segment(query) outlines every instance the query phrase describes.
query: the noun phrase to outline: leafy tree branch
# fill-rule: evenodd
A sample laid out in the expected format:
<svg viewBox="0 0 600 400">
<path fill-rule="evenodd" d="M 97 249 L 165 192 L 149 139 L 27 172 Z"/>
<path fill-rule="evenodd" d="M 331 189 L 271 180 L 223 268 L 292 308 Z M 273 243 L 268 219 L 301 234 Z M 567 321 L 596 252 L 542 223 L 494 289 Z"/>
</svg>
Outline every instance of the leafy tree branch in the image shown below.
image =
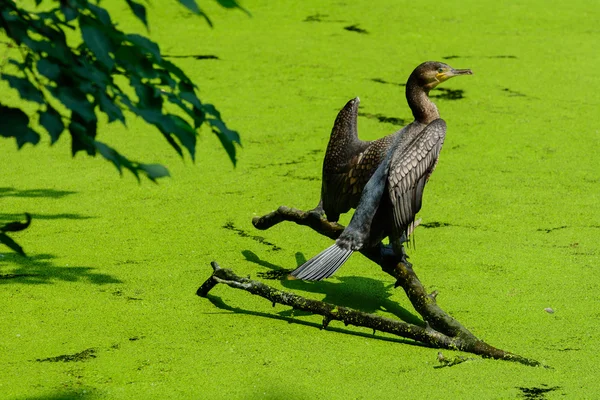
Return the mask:
<svg viewBox="0 0 600 400">
<path fill-rule="evenodd" d="M 227 126 L 216 107 L 203 101 L 196 95 L 197 87 L 181 69 L 163 57 L 158 44 L 139 34 L 128 34 L 115 27 L 108 11 L 95 2 L 85 0 L 35 1 L 36 6 L 51 4 L 56 5 L 45 11 L 28 11 L 13 0 L 0 0 L 0 31 L 9 39 L 0 44 L 7 47 L 0 65 L 0 78 L 18 92 L 22 100 L 36 104 L 37 110 L 29 115 L 21 108 L 8 106 L 0 101 L 0 136 L 14 138 L 19 149 L 28 143 L 36 145 L 44 132 L 37 131 L 39 125 L 50 137 L 51 143 L 55 143 L 66 131 L 71 136 L 71 153 L 84 152 L 92 156 L 98 154 L 114 164 L 121 173 L 124 168 L 130 171 L 137 177 L 144 176 L 153 181 L 169 174 L 164 166 L 131 160 L 108 144 L 98 140 L 98 116 L 105 113 L 110 123 L 117 121 L 127 124 L 125 111 L 129 111 L 155 126 L 172 148 L 183 158 L 185 152 L 195 159 L 197 131 L 203 125 L 207 125 L 219 139 L 234 165 L 236 161 L 236 144 L 240 144 L 239 134 Z M 148 28 L 146 7 L 132 0 L 125 0 L 132 12 Z M 208 17 L 193 0 L 178 0 L 182 5 L 212 24 Z M 216 0 L 223 7 L 244 9 L 234 0 Z M 73 45 L 72 34 L 67 37 L 67 32 L 78 34 L 79 44 Z M 20 57 L 13 57 L 9 48 L 18 48 Z M 135 96 L 128 94 L 133 90 Z"/>
</svg>

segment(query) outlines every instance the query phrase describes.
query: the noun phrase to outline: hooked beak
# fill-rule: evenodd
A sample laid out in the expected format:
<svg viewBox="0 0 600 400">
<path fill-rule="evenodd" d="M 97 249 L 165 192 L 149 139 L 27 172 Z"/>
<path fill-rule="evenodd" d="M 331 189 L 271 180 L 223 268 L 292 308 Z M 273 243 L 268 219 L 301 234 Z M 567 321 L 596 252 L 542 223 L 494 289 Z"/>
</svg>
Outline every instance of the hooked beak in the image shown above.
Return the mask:
<svg viewBox="0 0 600 400">
<path fill-rule="evenodd" d="M 469 69 L 453 69 L 449 71 L 448 70 L 448 74 L 452 76 L 465 75 L 471 75 L 474 73 Z"/>
<path fill-rule="evenodd" d="M 471 75 L 474 73 L 469 69 L 453 69 L 437 74 L 436 75 L 436 80 L 440 83 L 445 81 L 455 76 L 466 75 Z"/>
</svg>

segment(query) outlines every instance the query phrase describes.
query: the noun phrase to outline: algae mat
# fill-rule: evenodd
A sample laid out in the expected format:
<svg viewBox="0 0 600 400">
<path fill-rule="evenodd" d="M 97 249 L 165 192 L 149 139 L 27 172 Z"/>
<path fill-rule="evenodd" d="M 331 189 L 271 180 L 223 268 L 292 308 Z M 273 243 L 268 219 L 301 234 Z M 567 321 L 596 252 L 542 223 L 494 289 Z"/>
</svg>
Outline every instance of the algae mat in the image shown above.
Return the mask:
<svg viewBox="0 0 600 400">
<path fill-rule="evenodd" d="M 23 276 L 0 280 L 0 397 L 11 399 L 159 399 L 502 398 L 594 398 L 600 396 L 597 349 L 599 339 L 600 184 L 599 79 L 600 5 L 588 1 L 472 2 L 436 3 L 397 1 L 349 2 L 244 2 L 252 15 L 205 6 L 217 26 L 213 30 L 178 6 L 154 3 L 150 11 L 151 37 L 186 70 L 199 85 L 203 99 L 218 105 L 229 125 L 241 131 L 243 146 L 234 170 L 215 138 L 203 130 L 196 163 L 181 161 L 156 132 L 132 118 L 128 130 L 119 125 L 104 125 L 101 137 L 135 159 L 168 164 L 173 177 L 156 185 L 144 181 L 140 186 L 130 174 L 120 178 L 104 160 L 69 156 L 68 141 L 16 150 L 13 142 L 2 140 L 1 221 L 14 220 L 25 210 L 35 215 L 31 228 L 15 236 L 30 255 L 26 260 L 1 249 L 0 273 Z M 249 220 L 280 205 L 309 208 L 318 202 L 321 162 L 331 126 L 339 108 L 351 97 L 361 96 L 360 136 L 369 140 L 392 132 L 411 117 L 400 85 L 417 64 L 430 59 L 445 61 L 457 68 L 472 68 L 475 75 L 444 83 L 445 91 L 432 92 L 449 131 L 437 170 L 428 185 L 420 215 L 426 226 L 418 229 L 411 259 L 427 288 L 439 291 L 438 303 L 488 343 L 542 361 L 553 369 L 537 368 L 477 358 L 449 368 L 437 368 L 436 350 L 333 322 L 328 330 L 319 330 L 320 317 L 297 313 L 224 286 L 215 287 L 210 300 L 195 297 L 195 290 L 210 274 L 210 260 L 252 277 L 281 268 L 292 268 L 331 243 L 303 227 L 285 223 L 265 232 L 254 231 Z M 385 315 L 410 318 L 416 314 L 388 276 L 357 254 L 332 279 L 319 283 L 268 281 L 273 285 L 306 296 Z M 107 2 L 123 29 L 142 30 L 120 1 Z M 14 92 L 3 89 L 3 101 L 17 101 Z"/>
</svg>

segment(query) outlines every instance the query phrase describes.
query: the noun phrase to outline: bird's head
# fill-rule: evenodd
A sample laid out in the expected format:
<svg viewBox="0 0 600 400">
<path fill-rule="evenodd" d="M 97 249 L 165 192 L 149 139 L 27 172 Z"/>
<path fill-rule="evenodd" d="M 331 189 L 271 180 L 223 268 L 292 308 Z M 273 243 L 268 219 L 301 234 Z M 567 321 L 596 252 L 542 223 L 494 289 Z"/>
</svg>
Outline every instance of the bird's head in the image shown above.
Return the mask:
<svg viewBox="0 0 600 400">
<path fill-rule="evenodd" d="M 428 61 L 419 65 L 412 73 L 409 79 L 415 79 L 418 85 L 422 87 L 424 90 L 429 91 L 441 83 L 453 77 L 463 75 L 471 75 L 472 71 L 469 69 L 455 69 L 444 63 L 433 61 Z"/>
</svg>

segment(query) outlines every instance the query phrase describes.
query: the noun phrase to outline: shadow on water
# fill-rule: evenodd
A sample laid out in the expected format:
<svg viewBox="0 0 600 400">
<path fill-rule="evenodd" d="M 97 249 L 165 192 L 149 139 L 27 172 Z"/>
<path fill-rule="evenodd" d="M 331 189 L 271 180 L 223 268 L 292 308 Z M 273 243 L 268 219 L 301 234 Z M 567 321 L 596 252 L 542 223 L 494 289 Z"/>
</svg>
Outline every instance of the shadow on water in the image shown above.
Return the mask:
<svg viewBox="0 0 600 400">
<path fill-rule="evenodd" d="M 75 282 L 82 281 L 86 281 L 92 284 L 100 285 L 116 283 L 122 283 L 122 281 L 108 274 L 94 272 L 96 268 L 79 266 L 59 266 L 54 264 L 53 260 L 55 256 L 48 254 L 40 254 L 23 257 L 17 254 L 11 253 L 0 254 L 0 285 L 12 283 L 15 284 L 29 284 L 33 285 L 53 283 L 59 281 Z"/>
<path fill-rule="evenodd" d="M 558 386 L 550 387 L 546 384 L 542 384 L 538 387 L 517 387 L 521 392 L 521 397 L 525 399 L 536 400 L 541 400 L 546 399 L 546 394 L 558 390 L 562 388 Z"/>
<path fill-rule="evenodd" d="M 322 325 L 318 323 L 300 320 L 292 316 L 288 316 L 248 310 L 226 304 L 220 297 L 209 294 L 207 298 L 214 306 L 222 310 L 229 311 L 235 313 L 273 319 L 310 327 L 321 329 Z M 331 324 L 325 329 L 329 331 L 346 334 L 354 336 L 372 338 L 389 342 L 409 344 L 422 347 L 429 347 L 421 343 L 406 339 L 393 338 L 374 335 L 369 333 L 364 333 L 352 331 L 346 329 L 333 327 Z M 300 313 L 296 311 L 296 315 L 300 315 Z"/>
<path fill-rule="evenodd" d="M 62 219 L 79 220 L 97 218 L 93 216 L 89 216 L 78 214 L 69 213 L 51 214 L 42 214 L 30 213 L 33 221 L 38 220 L 55 220 Z M 24 219 L 24 213 L 0 213 L 0 222 L 16 221 Z"/>
<path fill-rule="evenodd" d="M 271 271 L 257 275 L 269 279 L 278 279 L 285 288 L 326 295 L 322 300 L 324 302 L 356 309 L 368 313 L 374 313 L 378 311 L 384 311 L 394 315 L 406 322 L 421 326 L 425 325 L 420 318 L 391 300 L 394 293 L 394 283 L 386 284 L 381 281 L 369 278 L 349 276 L 337 278 L 337 282 L 328 280 L 313 282 L 298 280 L 287 280 L 287 274 L 292 271 L 284 269 L 279 266 L 260 259 L 256 254 L 248 250 L 241 252 L 247 260 L 269 269 Z M 305 315 L 310 313 L 294 310 L 287 310 L 279 313 L 280 316 Z M 296 263 L 299 266 L 307 260 L 302 253 L 296 253 Z"/>
<path fill-rule="evenodd" d="M 17 398 L 16 400 L 72 400 L 76 399 L 81 400 L 92 400 L 101 398 L 103 396 L 99 396 L 97 390 L 93 388 L 79 388 L 76 390 L 69 390 L 63 391 L 56 393 L 32 397 L 30 396 Z"/>
<path fill-rule="evenodd" d="M 188 58 L 192 58 L 198 60 L 217 60 L 221 59 L 218 56 L 214 55 L 197 54 L 177 55 L 167 55 L 163 54 L 162 56 L 165 58 L 177 58 L 181 59 Z"/>
<path fill-rule="evenodd" d="M 62 198 L 69 195 L 77 193 L 73 191 L 58 190 L 52 189 L 32 189 L 20 190 L 13 187 L 0 187 L 0 198 L 5 197 L 37 198 Z"/>
<path fill-rule="evenodd" d="M 37 188 L 39 189 L 25 189 L 23 190 L 12 187 L 0 187 L 0 199 L 12 197 L 19 198 L 42 198 L 61 199 L 67 196 L 78 193 L 73 191 L 49 189 Z M 71 213 L 49 214 L 42 214 L 30 213 L 33 220 L 44 220 L 67 219 L 79 220 L 93 218 L 95 217 Z M 20 220 L 23 219 L 24 212 L 29 210 L 23 210 L 23 213 L 0 213 L 0 222 Z"/>
</svg>

